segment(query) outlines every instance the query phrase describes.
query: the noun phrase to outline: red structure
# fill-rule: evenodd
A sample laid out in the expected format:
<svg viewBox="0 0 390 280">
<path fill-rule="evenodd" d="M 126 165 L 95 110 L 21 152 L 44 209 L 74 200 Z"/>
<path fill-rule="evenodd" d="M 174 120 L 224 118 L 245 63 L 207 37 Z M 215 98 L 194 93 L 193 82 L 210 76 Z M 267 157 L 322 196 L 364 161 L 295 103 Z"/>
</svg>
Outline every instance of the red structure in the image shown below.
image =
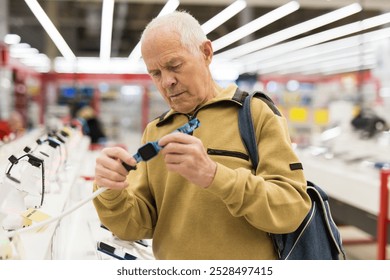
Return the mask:
<svg viewBox="0 0 390 280">
<path fill-rule="evenodd" d="M 389 185 L 388 187 L 390 173 L 390 169 L 382 169 L 380 173 L 380 180 L 381 184 L 380 189 L 380 206 L 378 218 L 377 233 L 378 250 L 377 257 L 378 260 L 386 260 L 387 235 L 388 231 L 388 225 L 390 221 L 388 213 L 389 207 Z"/>
</svg>

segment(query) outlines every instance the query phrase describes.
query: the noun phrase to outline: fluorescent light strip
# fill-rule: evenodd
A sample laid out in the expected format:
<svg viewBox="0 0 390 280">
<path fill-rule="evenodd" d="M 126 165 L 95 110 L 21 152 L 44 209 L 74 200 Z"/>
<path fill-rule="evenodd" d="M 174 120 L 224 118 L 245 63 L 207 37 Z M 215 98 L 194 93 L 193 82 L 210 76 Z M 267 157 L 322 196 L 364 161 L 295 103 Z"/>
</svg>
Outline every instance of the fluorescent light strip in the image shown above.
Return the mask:
<svg viewBox="0 0 390 280">
<path fill-rule="evenodd" d="M 37 19 L 48 34 L 64 58 L 71 60 L 77 59 L 76 57 L 70 48 L 56 28 L 45 12 L 36 0 L 24 0 L 29 7 Z"/>
<path fill-rule="evenodd" d="M 176 10 L 177 7 L 179 6 L 180 2 L 179 0 L 168 0 L 166 4 L 165 4 L 163 8 L 157 16 L 157 17 L 161 17 L 162 16 L 170 13 Z"/>
<path fill-rule="evenodd" d="M 374 69 L 376 66 L 372 64 L 369 64 L 365 65 L 361 65 L 356 67 L 346 68 L 342 68 L 330 70 L 326 70 L 319 73 L 320 74 L 324 76 L 334 75 L 338 74 L 355 72 L 359 71 L 368 70 Z"/>
<path fill-rule="evenodd" d="M 372 28 L 389 23 L 390 21 L 390 12 L 366 19 L 361 22 L 362 24 L 362 30 L 366 30 Z"/>
<path fill-rule="evenodd" d="M 169 0 L 164 6 L 163 8 L 157 16 L 158 17 L 165 15 L 172 12 L 176 10 L 180 3 L 178 0 Z M 133 50 L 129 55 L 130 63 L 138 63 L 140 58 L 142 57 L 141 50 L 141 46 L 139 41 Z"/>
<path fill-rule="evenodd" d="M 267 62 L 261 62 L 247 66 L 242 67 L 240 73 L 251 72 L 255 72 L 264 73 L 263 71 L 269 72 L 273 70 L 271 69 L 282 67 L 280 66 L 292 65 L 298 62 L 305 61 L 312 61 L 309 59 L 314 59 L 318 57 L 323 57 L 330 53 L 340 51 L 337 49 L 327 49 L 322 52 L 310 48 L 306 48 L 301 50 L 290 53 L 277 58 L 278 59 L 272 59 Z M 343 50 L 354 47 L 347 45 L 342 48 Z"/>
<path fill-rule="evenodd" d="M 314 72 L 317 71 L 329 71 L 335 69 L 345 68 L 350 67 L 356 67 L 360 65 L 365 65 L 372 64 L 376 62 L 375 55 L 370 53 L 360 57 L 346 57 L 341 59 L 329 61 L 324 62 L 320 63 L 302 66 L 291 69 L 282 69 L 276 72 L 279 74 L 285 75 L 289 74 L 298 73 L 307 73 L 310 71 Z"/>
<path fill-rule="evenodd" d="M 325 76 L 334 75 L 338 74 L 355 72 L 365 70 L 375 69 L 375 65 L 371 64 L 366 64 L 368 65 L 358 65 L 350 66 L 350 65 L 338 68 L 328 69 L 319 69 L 310 71 L 306 71 L 301 73 L 298 73 L 298 75 L 303 76 L 313 76 L 311 75 L 318 76 L 318 75 Z M 292 74 L 281 74 L 277 75 L 273 74 L 267 74 L 262 77 L 264 77 L 270 79 L 271 79 L 275 77 L 286 75 L 290 76 Z"/>
<path fill-rule="evenodd" d="M 264 67 L 257 73 L 262 74 L 267 74 L 280 71 L 287 71 L 299 69 L 303 67 L 317 67 L 317 66 L 330 61 L 340 61 L 344 59 L 358 58 L 369 54 L 372 55 L 375 51 L 374 47 L 367 48 L 362 51 L 360 51 L 358 46 L 349 49 L 338 52 L 328 55 L 318 55 L 310 59 L 301 60 L 294 63 L 290 63 L 286 62 L 284 65 L 282 64 L 272 67 Z"/>
<path fill-rule="evenodd" d="M 19 48 L 17 49 L 10 49 L 10 55 L 11 57 L 20 58 L 27 57 L 38 54 L 40 52 L 35 48 Z"/>
<path fill-rule="evenodd" d="M 250 22 L 220 38 L 212 42 L 214 51 L 217 51 L 241 39 L 274 22 L 286 16 L 299 9 L 299 3 L 295 1 L 292 1 Z"/>
<path fill-rule="evenodd" d="M 370 53 L 369 53 L 360 58 L 360 56 L 354 57 L 347 57 L 345 58 L 332 61 L 323 62 L 318 65 L 310 65 L 310 67 L 304 67 L 307 69 L 326 68 L 324 69 L 334 68 L 338 68 L 348 66 L 361 65 L 371 64 L 376 62 L 376 58 L 374 54 Z"/>
<path fill-rule="evenodd" d="M 290 52 L 310 46 L 318 44 L 355 33 L 363 31 L 369 28 L 371 28 L 390 22 L 390 12 L 382 15 L 373 17 L 365 20 L 352 23 L 338 27 L 334 28 L 299 39 L 285 43 L 249 54 L 240 58 L 240 62 L 244 64 L 250 64 L 266 59 L 264 58 L 270 59 Z"/>
<path fill-rule="evenodd" d="M 359 4 L 355 3 L 315 18 L 285 29 L 264 37 L 231 49 L 216 55 L 217 58 L 227 59 L 231 59 L 242 56 L 261 49 L 265 48 L 301 34 L 325 25 L 359 12 L 362 8 Z"/>
<path fill-rule="evenodd" d="M 72 62 L 64 59 L 58 56 L 54 61 L 54 70 L 59 73 L 103 73 L 112 74 L 135 73 L 146 73 L 146 70 L 143 64 L 131 64 L 128 62 L 128 58 L 112 58 L 108 61 L 103 61 L 99 58 L 95 57 L 78 57 L 77 61 Z"/>
<path fill-rule="evenodd" d="M 341 50 L 346 52 L 346 49 L 357 47 L 361 43 L 358 37 L 354 37 L 356 38 L 351 38 L 343 39 L 343 44 L 338 44 L 342 42 L 332 43 L 327 43 L 306 48 L 295 51 L 279 57 L 276 59 L 271 59 L 264 63 L 261 63 L 262 67 L 266 68 L 270 68 L 275 66 L 284 65 L 298 61 L 307 60 L 311 58 L 320 56 L 322 57 L 330 53 L 333 53 Z"/>
<path fill-rule="evenodd" d="M 20 43 L 12 45 L 10 47 L 11 52 L 12 50 L 21 49 L 26 49 L 31 48 L 31 45 L 27 43 Z"/>
<path fill-rule="evenodd" d="M 101 29 L 100 53 L 100 59 L 105 60 L 109 60 L 111 54 L 112 32 L 113 21 L 114 9 L 114 0 L 103 0 L 102 12 Z"/>
<path fill-rule="evenodd" d="M 384 29 L 368 32 L 363 34 L 337 40 L 309 47 L 304 48 L 289 52 L 284 51 L 284 53 L 278 51 L 280 47 L 269 48 L 269 49 L 257 52 L 257 53 L 261 58 L 254 62 L 245 64 L 245 61 L 240 60 L 241 69 L 239 70 L 240 74 L 248 72 L 256 72 L 260 69 L 263 69 L 277 65 L 284 65 L 287 63 L 296 60 L 293 58 L 304 59 L 315 54 L 323 55 L 334 50 L 343 49 L 384 39 L 390 37 L 390 27 Z M 273 54 L 273 49 L 278 50 Z M 286 50 L 287 46 L 281 49 Z M 302 54 L 306 54 L 306 56 L 302 56 Z"/>
<path fill-rule="evenodd" d="M 290 67 L 291 65 L 295 65 L 313 63 L 317 60 L 327 59 L 327 58 L 340 54 L 349 55 L 353 52 L 363 52 L 368 49 L 372 49 L 372 43 L 367 43 L 363 45 L 359 38 L 351 38 L 352 40 L 343 40 L 344 45 L 340 44 L 341 42 L 331 44 L 329 43 L 306 48 L 287 54 L 260 64 L 261 67 L 251 70 L 254 71 L 260 70 L 258 71 L 263 74 L 263 70 L 268 72 L 274 68 L 285 67 Z"/>
<path fill-rule="evenodd" d="M 141 52 L 141 46 L 139 41 L 136 46 L 135 46 L 133 50 L 130 54 L 129 57 L 130 63 L 138 63 L 139 59 L 142 57 Z"/>
<path fill-rule="evenodd" d="M 376 67 L 376 63 L 368 61 L 366 64 L 363 64 L 357 63 L 353 65 L 342 65 L 339 67 L 334 67 L 321 69 L 317 69 L 303 72 L 300 74 L 307 75 L 325 75 L 323 76 L 329 75 L 333 75 L 342 73 L 346 73 L 359 71 L 364 70 L 373 69 Z"/>
<path fill-rule="evenodd" d="M 317 45 L 292 52 L 282 56 L 278 56 L 277 59 L 273 58 L 266 62 L 261 62 L 261 67 L 256 66 L 256 68 L 253 68 L 249 71 L 256 71 L 262 68 L 267 68 L 279 65 L 284 65 L 287 63 L 295 61 L 304 60 L 312 57 L 318 55 L 322 56 L 332 52 L 342 50 L 346 51 L 346 49 L 355 47 L 355 48 L 361 45 L 365 48 L 364 44 L 365 45 L 371 44 L 376 41 L 382 40 L 390 37 L 390 27 L 379 30 L 365 33 L 361 35 L 352 36 L 347 38 L 341 39 L 334 41 Z"/>
<path fill-rule="evenodd" d="M 244 0 L 237 0 L 213 17 L 206 22 L 201 25 L 202 29 L 206 35 L 215 29 L 234 16 L 243 10 L 247 5 L 246 1 Z"/>
<path fill-rule="evenodd" d="M 25 58 L 21 59 L 21 62 L 26 65 L 35 68 L 50 68 L 50 60 L 46 55 L 42 54 L 39 54 L 33 57 Z"/>
<path fill-rule="evenodd" d="M 4 42 L 7 44 L 11 45 L 20 43 L 21 39 L 19 35 L 15 34 L 6 34 L 4 37 Z"/>
</svg>

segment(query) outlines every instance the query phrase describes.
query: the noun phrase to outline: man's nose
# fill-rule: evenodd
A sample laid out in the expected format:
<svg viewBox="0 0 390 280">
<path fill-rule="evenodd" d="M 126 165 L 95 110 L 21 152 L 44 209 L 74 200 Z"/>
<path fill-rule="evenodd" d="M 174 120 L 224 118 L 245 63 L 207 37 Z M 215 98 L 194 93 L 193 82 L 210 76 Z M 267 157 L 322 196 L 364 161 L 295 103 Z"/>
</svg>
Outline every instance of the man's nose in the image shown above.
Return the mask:
<svg viewBox="0 0 390 280">
<path fill-rule="evenodd" d="M 169 88 L 173 86 L 177 83 L 177 81 L 173 73 L 164 73 L 162 79 L 162 86 L 165 88 Z"/>
</svg>

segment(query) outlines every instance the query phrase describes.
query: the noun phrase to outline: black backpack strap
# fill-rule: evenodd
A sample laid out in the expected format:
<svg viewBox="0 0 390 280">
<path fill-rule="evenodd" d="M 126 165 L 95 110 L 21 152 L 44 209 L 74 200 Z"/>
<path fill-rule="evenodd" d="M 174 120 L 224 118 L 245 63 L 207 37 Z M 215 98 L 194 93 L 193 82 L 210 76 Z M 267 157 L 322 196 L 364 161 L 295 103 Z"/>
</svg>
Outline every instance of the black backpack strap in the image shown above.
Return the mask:
<svg viewBox="0 0 390 280">
<path fill-rule="evenodd" d="M 242 108 L 239 109 L 238 118 L 238 124 L 242 140 L 247 150 L 249 156 L 251 160 L 254 171 L 257 169 L 259 159 L 255 133 L 254 131 L 254 127 L 252 118 L 250 105 L 253 93 L 245 98 L 242 102 L 243 103 Z"/>
<path fill-rule="evenodd" d="M 243 103 L 248 95 L 249 95 L 248 92 L 240 90 L 241 89 L 237 87 L 237 88 L 232 98 L 232 100 L 239 102 L 240 104 L 244 104 Z"/>
<path fill-rule="evenodd" d="M 252 95 L 258 98 L 259 98 L 267 104 L 269 108 L 273 111 L 275 115 L 281 116 L 281 115 L 280 111 L 279 111 L 271 98 L 267 95 L 261 92 L 257 91 L 252 94 Z"/>
<path fill-rule="evenodd" d="M 279 111 L 273 102 L 272 99 L 265 94 L 259 91 L 256 91 L 248 95 L 246 92 L 242 92 L 239 94 L 237 90 L 233 98 L 240 99 L 242 106 L 239 111 L 238 122 L 241 137 L 244 144 L 246 148 L 252 163 L 254 170 L 258 167 L 259 157 L 257 146 L 256 136 L 254 131 L 254 127 L 252 118 L 251 107 L 251 101 L 253 97 L 259 98 L 267 104 L 268 106 L 276 115 L 281 116 Z"/>
</svg>

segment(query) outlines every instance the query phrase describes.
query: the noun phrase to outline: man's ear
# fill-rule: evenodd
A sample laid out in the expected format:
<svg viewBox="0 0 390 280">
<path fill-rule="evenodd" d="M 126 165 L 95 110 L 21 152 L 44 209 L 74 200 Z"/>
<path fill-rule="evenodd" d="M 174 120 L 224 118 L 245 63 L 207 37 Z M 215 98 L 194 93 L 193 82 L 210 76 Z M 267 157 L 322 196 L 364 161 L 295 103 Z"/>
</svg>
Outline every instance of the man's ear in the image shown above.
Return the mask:
<svg viewBox="0 0 390 280">
<path fill-rule="evenodd" d="M 213 51 L 212 44 L 210 40 L 207 40 L 203 42 L 201 46 L 201 50 L 205 58 L 209 65 L 211 63 L 213 55 Z"/>
</svg>

